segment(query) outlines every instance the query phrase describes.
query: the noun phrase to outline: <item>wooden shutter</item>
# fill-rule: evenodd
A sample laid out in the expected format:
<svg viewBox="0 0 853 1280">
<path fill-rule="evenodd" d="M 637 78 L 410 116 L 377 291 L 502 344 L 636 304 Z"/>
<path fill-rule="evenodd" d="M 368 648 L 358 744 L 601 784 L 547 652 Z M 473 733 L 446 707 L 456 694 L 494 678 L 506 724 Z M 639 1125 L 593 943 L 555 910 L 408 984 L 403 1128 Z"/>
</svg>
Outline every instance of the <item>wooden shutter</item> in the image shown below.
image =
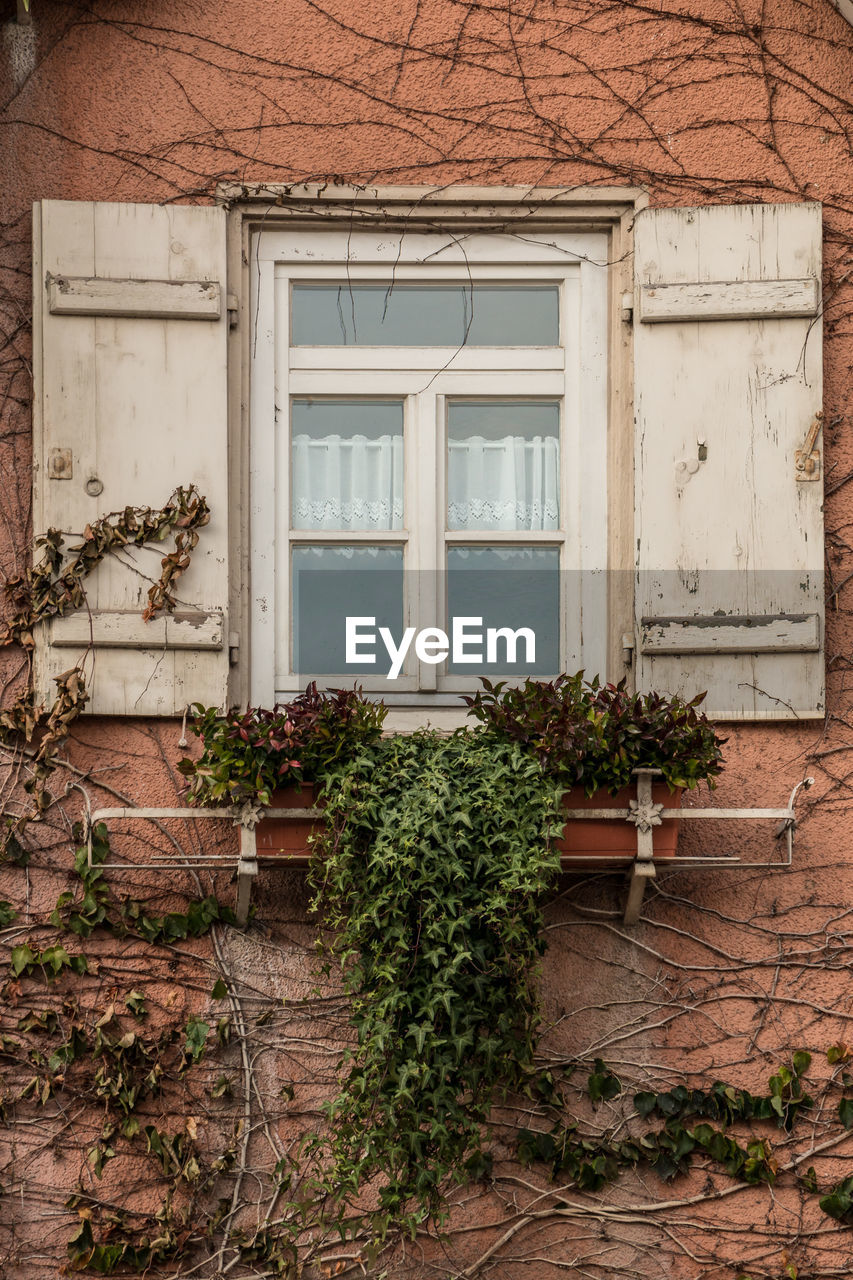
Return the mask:
<svg viewBox="0 0 853 1280">
<path fill-rule="evenodd" d="M 51 677 L 73 665 L 91 647 L 93 661 L 86 666 L 93 713 L 173 716 L 194 699 L 215 706 L 225 701 L 228 669 L 228 566 L 225 239 L 225 213 L 219 208 L 45 201 L 34 209 L 35 380 L 34 527 L 37 533 L 51 526 L 70 533 L 81 531 L 89 521 L 128 505 L 161 508 L 177 486 L 194 483 L 209 502 L 212 515 L 177 590 L 180 614 L 142 621 L 148 587 L 171 543 L 142 549 L 103 562 L 85 582 L 89 612 L 70 615 L 38 630 L 35 689 L 46 700 L 56 693 Z"/>
<path fill-rule="evenodd" d="M 644 210 L 635 227 L 635 354 L 636 642 L 638 686 L 689 695 L 706 690 L 708 714 L 729 719 L 785 719 L 821 716 L 824 710 L 822 460 L 820 428 L 822 356 L 819 298 L 821 271 L 821 206 L 787 204 Z"/>
</svg>

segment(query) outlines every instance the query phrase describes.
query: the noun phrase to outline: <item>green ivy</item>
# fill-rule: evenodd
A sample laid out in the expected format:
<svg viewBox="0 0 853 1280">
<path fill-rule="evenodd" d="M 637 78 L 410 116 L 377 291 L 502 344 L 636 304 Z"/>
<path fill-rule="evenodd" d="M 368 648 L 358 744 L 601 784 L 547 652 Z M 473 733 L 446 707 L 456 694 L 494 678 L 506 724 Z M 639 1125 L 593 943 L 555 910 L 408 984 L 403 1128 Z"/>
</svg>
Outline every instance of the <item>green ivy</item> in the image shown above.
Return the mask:
<svg viewBox="0 0 853 1280">
<path fill-rule="evenodd" d="M 379 741 L 329 775 L 325 792 L 328 834 L 316 844 L 310 874 L 324 925 L 334 933 L 331 946 L 352 997 L 351 1020 L 357 1040 L 342 1062 L 346 1072 L 341 1092 L 328 1106 L 330 1129 L 323 1187 L 340 1209 L 356 1205 L 369 1183 L 379 1207 L 368 1215 L 370 1228 L 381 1239 L 393 1224 L 413 1232 L 428 1215 L 443 1217 L 443 1185 L 488 1173 L 482 1133 L 494 1101 L 530 1084 L 539 1013 L 534 986 L 544 945 L 540 902 L 560 867 L 551 839 L 560 829 L 560 788 L 524 750 L 469 730 L 446 738 L 427 732 Z"/>
<path fill-rule="evenodd" d="M 86 1270 L 105 1275 L 113 1274 L 119 1267 L 138 1272 L 148 1271 L 155 1264 L 165 1262 L 176 1256 L 179 1246 L 176 1234 L 166 1226 L 158 1226 L 157 1234 L 152 1233 L 153 1239 L 143 1234 L 116 1241 L 115 1237 L 124 1233 L 112 1225 L 111 1233 L 112 1241 L 108 1243 L 97 1242 L 94 1238 L 91 1221 L 88 1216 L 82 1219 L 79 1227 L 68 1243 L 67 1250 L 70 1268 L 74 1271 Z"/>
<path fill-rule="evenodd" d="M 189 903 L 186 912 L 173 912 L 160 916 L 149 915 L 142 903 L 132 899 L 115 902 L 102 868 L 111 851 L 105 823 L 95 825 L 91 835 L 91 860 L 87 844 L 81 844 L 76 851 L 73 867 L 81 883 L 81 892 L 67 891 L 60 894 L 50 920 L 55 927 L 70 931 L 86 939 L 98 926 L 119 934 L 134 933 L 150 943 L 163 944 L 204 936 L 217 921 L 232 924 L 237 920 L 232 909 L 222 904 L 212 895 Z M 78 839 L 82 837 L 82 829 L 78 825 L 74 832 Z"/>
<path fill-rule="evenodd" d="M 27 976 L 41 976 L 49 982 L 57 978 L 65 969 L 80 975 L 88 972 L 88 962 L 86 957 L 81 954 L 70 956 L 62 945 L 54 945 L 41 950 L 34 950 L 26 943 L 11 948 L 11 972 L 14 977 Z"/>
<path fill-rule="evenodd" d="M 184 1068 L 196 1063 L 201 1059 L 205 1052 L 208 1034 L 210 1030 L 210 1024 L 199 1018 L 195 1015 L 190 1015 L 185 1030 Z"/>
<path fill-rule="evenodd" d="M 768 1094 L 760 1096 L 718 1080 L 706 1091 L 679 1085 L 667 1092 L 639 1092 L 633 1098 L 640 1119 L 657 1115 L 666 1121 L 661 1129 L 619 1142 L 579 1137 L 577 1122 L 558 1119 L 549 1132 L 522 1130 L 518 1146 L 519 1155 L 526 1163 L 547 1163 L 554 1178 L 570 1178 L 581 1190 L 596 1191 L 615 1180 L 624 1169 L 645 1165 L 666 1182 L 689 1169 L 694 1153 L 703 1153 L 720 1165 L 729 1176 L 750 1184 L 774 1184 L 777 1168 L 769 1139 L 752 1136 L 743 1147 L 725 1131 L 733 1122 L 770 1121 L 790 1132 L 800 1112 L 813 1106 L 813 1099 L 804 1091 L 802 1077 L 812 1061 L 809 1053 L 797 1050 L 789 1067 L 783 1066 L 770 1078 Z M 621 1084 L 600 1059 L 596 1059 L 587 1086 L 592 1103 L 615 1098 L 621 1091 Z M 843 1197 L 853 1188 L 853 1179 L 849 1188 L 835 1188 L 836 1199 L 827 1196 L 820 1205 L 829 1214 L 832 1205 L 843 1215 L 850 1207 Z M 685 1120 L 714 1120 L 719 1127 L 703 1122 L 690 1127 Z"/>
</svg>

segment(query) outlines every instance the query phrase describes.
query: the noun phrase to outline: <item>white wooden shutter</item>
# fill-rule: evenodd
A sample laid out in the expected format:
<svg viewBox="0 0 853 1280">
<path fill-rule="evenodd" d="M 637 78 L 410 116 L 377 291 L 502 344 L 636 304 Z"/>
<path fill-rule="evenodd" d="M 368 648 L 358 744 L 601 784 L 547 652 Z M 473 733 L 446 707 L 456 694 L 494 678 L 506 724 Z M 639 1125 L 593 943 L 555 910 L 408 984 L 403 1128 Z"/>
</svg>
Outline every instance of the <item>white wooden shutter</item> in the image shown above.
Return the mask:
<svg viewBox="0 0 853 1280">
<path fill-rule="evenodd" d="M 822 355 L 819 297 L 821 270 L 821 206 L 787 204 L 644 210 L 635 226 L 635 343 L 636 643 L 638 686 L 688 695 L 707 690 L 706 711 L 715 718 L 784 719 L 821 716 L 824 710 L 822 461 L 820 431 Z"/>
<path fill-rule="evenodd" d="M 194 699 L 213 706 L 225 701 L 228 669 L 228 572 L 225 213 L 219 208 L 45 201 L 34 209 L 35 368 L 34 527 L 38 533 L 52 526 L 70 533 L 81 531 L 89 521 L 128 505 L 161 508 L 178 485 L 195 484 L 211 506 L 211 522 L 203 528 L 190 567 L 176 586 L 180 613 L 142 622 L 148 587 L 172 541 L 108 558 L 85 580 L 89 612 L 67 616 L 37 630 L 36 691 L 45 700 L 56 695 L 51 678 L 82 657 L 92 636 L 92 660 L 86 667 L 93 713 L 173 716 Z"/>
</svg>

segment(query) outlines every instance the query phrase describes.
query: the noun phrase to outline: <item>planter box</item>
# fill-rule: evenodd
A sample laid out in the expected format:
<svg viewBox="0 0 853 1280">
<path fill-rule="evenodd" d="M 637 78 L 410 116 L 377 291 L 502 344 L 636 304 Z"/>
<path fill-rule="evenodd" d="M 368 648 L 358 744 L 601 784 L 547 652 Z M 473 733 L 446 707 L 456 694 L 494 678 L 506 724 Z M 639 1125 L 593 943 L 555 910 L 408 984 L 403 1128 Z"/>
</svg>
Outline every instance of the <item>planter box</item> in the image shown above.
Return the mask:
<svg viewBox="0 0 853 1280">
<path fill-rule="evenodd" d="M 315 807 L 315 790 L 313 784 L 305 783 L 300 786 L 273 792 L 271 809 L 306 810 L 305 817 L 297 813 L 286 817 L 262 817 L 256 829 L 256 845 L 258 859 L 285 859 L 299 863 L 307 863 L 310 857 L 309 837 L 322 829 L 322 819 L 317 815 Z"/>
<path fill-rule="evenodd" d="M 557 842 L 563 866 L 584 865 L 593 866 L 606 862 L 632 862 L 637 854 L 637 827 L 623 818 L 580 818 L 567 820 L 562 836 Z M 564 795 L 563 802 L 566 810 L 598 810 L 605 809 L 628 810 L 631 800 L 637 798 L 636 786 L 631 786 L 613 795 L 606 791 L 597 792 L 588 798 L 582 788 L 574 788 Z M 652 829 L 655 860 L 674 857 L 677 847 L 679 819 L 666 819 Z M 652 784 L 652 801 L 667 808 L 679 808 L 681 804 L 681 791 L 670 792 L 666 784 L 660 782 Z"/>
<path fill-rule="evenodd" d="M 307 862 L 310 856 L 309 837 L 322 829 L 322 819 L 316 810 L 314 788 L 311 784 L 274 792 L 271 809 L 305 810 L 305 816 L 296 811 L 285 817 L 263 817 L 256 830 L 257 856 L 262 859 L 284 859 L 298 864 Z M 637 854 L 637 833 L 635 825 L 623 819 L 591 818 L 568 820 L 558 844 L 564 869 L 613 863 L 631 863 Z M 567 810 L 629 809 L 629 801 L 637 796 L 636 787 L 631 787 L 612 795 L 605 791 L 587 797 L 581 788 L 566 792 L 563 802 Z M 679 819 L 667 819 L 653 829 L 654 855 L 656 860 L 670 858 L 676 854 Z M 671 793 L 664 783 L 654 783 L 652 789 L 652 800 L 668 808 L 680 808 L 681 792 Z"/>
</svg>

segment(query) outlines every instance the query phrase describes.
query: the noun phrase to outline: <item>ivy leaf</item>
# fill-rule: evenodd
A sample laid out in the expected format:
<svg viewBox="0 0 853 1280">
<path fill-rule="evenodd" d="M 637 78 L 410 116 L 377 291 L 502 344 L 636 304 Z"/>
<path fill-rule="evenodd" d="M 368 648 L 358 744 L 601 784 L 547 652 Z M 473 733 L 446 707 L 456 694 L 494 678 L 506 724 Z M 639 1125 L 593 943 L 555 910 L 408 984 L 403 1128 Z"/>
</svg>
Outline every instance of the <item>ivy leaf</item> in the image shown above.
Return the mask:
<svg viewBox="0 0 853 1280">
<path fill-rule="evenodd" d="M 211 1098 L 217 1098 L 225 1096 L 231 1096 L 232 1090 L 232 1081 L 227 1075 L 220 1075 L 217 1079 L 210 1091 Z"/>
<path fill-rule="evenodd" d="M 143 994 L 134 989 L 125 998 L 124 1002 L 129 1011 L 138 1017 L 146 1016 L 147 1011 Z"/>
<path fill-rule="evenodd" d="M 678 1171 L 678 1164 L 666 1152 L 661 1152 L 653 1163 L 652 1167 L 661 1179 L 665 1181 L 669 1181 L 675 1176 Z"/>
<path fill-rule="evenodd" d="M 853 1129 L 853 1099 L 847 1098 L 843 1098 L 839 1101 L 838 1108 L 838 1114 L 840 1122 L 845 1130 Z"/>
<path fill-rule="evenodd" d="M 11 964 L 12 970 L 15 976 L 20 976 L 25 969 L 32 965 L 35 959 L 35 954 L 27 944 L 21 944 L 12 948 L 11 955 Z"/>
<path fill-rule="evenodd" d="M 622 1090 L 621 1081 L 609 1071 L 602 1059 L 595 1059 L 595 1070 L 588 1078 L 588 1092 L 593 1105 L 603 1101 L 611 1100 L 620 1094 Z"/>
<path fill-rule="evenodd" d="M 845 1220 L 851 1208 L 851 1197 L 849 1191 L 844 1189 L 844 1182 L 828 1195 L 821 1198 L 819 1204 L 821 1210 L 829 1216 L 839 1221 Z"/>
<path fill-rule="evenodd" d="M 209 1024 L 193 1015 L 189 1019 L 185 1029 L 186 1037 L 185 1050 L 188 1061 L 195 1063 L 202 1057 L 205 1049 L 207 1037 L 210 1030 Z"/>
<path fill-rule="evenodd" d="M 83 1218 L 79 1228 L 69 1239 L 67 1249 L 69 1261 L 76 1269 L 80 1269 L 80 1265 L 86 1266 L 91 1256 L 94 1246 L 94 1241 L 91 1224 L 87 1218 Z"/>
<path fill-rule="evenodd" d="M 87 1158 L 95 1176 L 100 1180 L 103 1175 L 103 1170 L 104 1164 L 116 1154 L 115 1150 L 110 1146 L 100 1144 L 89 1150 Z"/>
<path fill-rule="evenodd" d="M 8 861 L 25 868 L 31 860 L 31 852 L 23 847 L 13 832 L 8 830 L 0 843 L 0 861 Z"/>
<path fill-rule="evenodd" d="M 223 979 L 219 976 L 214 985 L 211 994 L 213 999 L 220 1000 L 225 998 L 228 994 L 227 987 Z"/>
</svg>

